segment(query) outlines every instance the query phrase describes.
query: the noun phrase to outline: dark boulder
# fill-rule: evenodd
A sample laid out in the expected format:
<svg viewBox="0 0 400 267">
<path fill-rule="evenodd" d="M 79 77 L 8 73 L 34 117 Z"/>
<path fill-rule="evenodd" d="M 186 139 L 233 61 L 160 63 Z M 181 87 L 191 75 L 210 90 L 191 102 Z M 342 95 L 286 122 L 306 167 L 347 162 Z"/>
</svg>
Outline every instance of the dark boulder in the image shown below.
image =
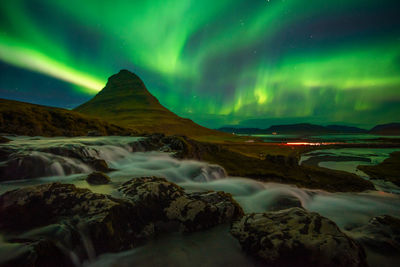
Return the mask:
<svg viewBox="0 0 400 267">
<path fill-rule="evenodd" d="M 0 244 L 0 266 L 5 267 L 31 267 L 35 266 L 42 267 L 49 267 L 58 266 L 62 267 L 71 266 L 75 266 L 73 259 L 64 253 L 56 241 L 48 240 L 40 240 L 21 239 L 19 240 L 12 240 L 12 242 L 4 243 Z"/>
<path fill-rule="evenodd" d="M 110 177 L 105 174 L 101 172 L 93 172 L 87 176 L 86 180 L 89 184 L 94 185 L 100 185 L 109 183 L 111 181 Z"/>
<path fill-rule="evenodd" d="M 125 183 L 119 189 L 125 196 L 133 201 L 138 206 L 145 206 L 148 208 L 140 215 L 153 223 L 150 227 L 159 227 L 162 222 L 174 223 L 180 227 L 182 231 L 192 231 L 209 228 L 220 223 L 228 222 L 243 215 L 243 211 L 239 205 L 232 199 L 231 195 L 223 192 L 185 193 L 182 188 L 170 182 L 163 178 L 151 177 L 143 177 L 133 179 Z"/>
<path fill-rule="evenodd" d="M 11 140 L 2 136 L 0 136 L 0 143 L 8 143 L 10 140 L 11 142 Z"/>
<path fill-rule="evenodd" d="M 292 208 L 284 210 L 273 212 L 250 214 L 244 216 L 241 220 L 237 221 L 232 224 L 231 233 L 240 243 L 243 250 L 257 258 L 269 266 L 366 266 L 365 255 L 364 250 L 338 228 L 335 223 L 313 212 L 307 212 L 306 210 L 298 208 Z"/>
<path fill-rule="evenodd" d="M 84 259 L 91 258 L 103 253 L 121 251 L 137 246 L 154 234 L 172 230 L 193 231 L 208 228 L 220 223 L 230 222 L 243 214 L 242 210 L 229 194 L 221 192 L 187 193 L 180 187 L 162 178 L 147 177 L 133 179 L 122 185 L 119 189 L 122 193 L 122 198 L 115 198 L 108 195 L 94 193 L 87 189 L 78 188 L 70 184 L 54 183 L 27 187 L 7 192 L 0 196 L 0 232 L 5 233 L 0 241 L 0 255 L 8 255 L 0 260 L 0 265 L 9 266 L 17 266 L 26 259 L 28 266 L 55 266 L 54 260 L 60 259 L 56 266 L 70 266 L 72 262 L 76 265 L 81 263 Z M 16 248 L 18 253 L 11 255 L 7 254 L 7 248 Z"/>
<path fill-rule="evenodd" d="M 10 191 L 0 196 L 0 229 L 10 231 L 22 231 L 54 224 L 63 224 L 70 225 L 74 232 L 82 233 L 92 242 L 95 253 L 101 253 L 109 251 L 118 251 L 124 248 L 132 247 L 135 243 L 133 229 L 141 228 L 134 225 L 135 220 L 132 205 L 128 202 L 105 195 L 93 193 L 87 189 L 81 189 L 69 184 L 52 183 L 48 184 L 28 187 L 16 190 Z"/>
<path fill-rule="evenodd" d="M 302 208 L 302 204 L 300 200 L 297 197 L 289 195 L 279 195 L 273 199 L 270 203 L 269 208 L 268 206 L 268 211 L 277 211 L 295 207 Z"/>
</svg>

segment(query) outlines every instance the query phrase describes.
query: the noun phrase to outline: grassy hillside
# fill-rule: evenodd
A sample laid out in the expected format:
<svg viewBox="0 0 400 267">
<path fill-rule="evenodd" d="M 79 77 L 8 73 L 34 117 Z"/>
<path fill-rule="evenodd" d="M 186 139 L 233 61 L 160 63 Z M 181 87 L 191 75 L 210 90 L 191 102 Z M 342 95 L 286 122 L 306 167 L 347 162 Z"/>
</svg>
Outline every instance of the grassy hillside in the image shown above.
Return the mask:
<svg viewBox="0 0 400 267">
<path fill-rule="evenodd" d="M 84 136 L 90 134 L 113 135 L 125 135 L 135 132 L 98 119 L 80 114 L 74 111 L 58 108 L 49 107 L 11 100 L 0 99 L 0 133 L 34 136 Z"/>
</svg>

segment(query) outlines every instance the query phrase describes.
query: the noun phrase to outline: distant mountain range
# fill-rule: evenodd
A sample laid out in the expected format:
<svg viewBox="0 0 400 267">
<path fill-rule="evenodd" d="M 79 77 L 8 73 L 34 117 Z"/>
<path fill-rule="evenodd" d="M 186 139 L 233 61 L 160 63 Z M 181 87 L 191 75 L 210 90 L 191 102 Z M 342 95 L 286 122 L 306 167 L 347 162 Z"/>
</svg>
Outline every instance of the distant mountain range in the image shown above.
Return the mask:
<svg viewBox="0 0 400 267">
<path fill-rule="evenodd" d="M 380 125 L 376 126 L 369 130 L 363 129 L 356 127 L 340 125 L 330 125 L 324 126 L 306 123 L 302 123 L 298 124 L 274 125 L 265 129 L 256 128 L 224 127 L 218 129 L 218 130 L 230 133 L 241 134 L 292 134 L 311 135 L 334 134 L 363 134 L 365 133 L 381 135 L 400 135 L 400 123 L 393 123 Z"/>
</svg>

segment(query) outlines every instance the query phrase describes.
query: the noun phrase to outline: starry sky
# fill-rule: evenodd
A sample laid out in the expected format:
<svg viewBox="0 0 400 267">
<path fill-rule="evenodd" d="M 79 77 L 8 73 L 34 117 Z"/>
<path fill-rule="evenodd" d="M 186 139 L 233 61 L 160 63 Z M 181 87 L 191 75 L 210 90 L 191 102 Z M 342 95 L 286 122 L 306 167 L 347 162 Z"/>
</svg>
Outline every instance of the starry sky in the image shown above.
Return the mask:
<svg viewBox="0 0 400 267">
<path fill-rule="evenodd" d="M 364 127 L 400 120 L 400 1 L 396 0 L 213 0 L 56 0 L 2 0 L 0 4 L 0 97 L 59 107 L 72 108 L 86 101 L 104 87 L 108 77 L 122 69 L 128 69 L 141 76 L 151 93 L 155 95 L 164 106 L 181 116 L 190 118 L 203 125 L 214 128 L 226 125 L 267 128 L 270 124 L 308 122 L 322 124 L 339 123 Z"/>
</svg>

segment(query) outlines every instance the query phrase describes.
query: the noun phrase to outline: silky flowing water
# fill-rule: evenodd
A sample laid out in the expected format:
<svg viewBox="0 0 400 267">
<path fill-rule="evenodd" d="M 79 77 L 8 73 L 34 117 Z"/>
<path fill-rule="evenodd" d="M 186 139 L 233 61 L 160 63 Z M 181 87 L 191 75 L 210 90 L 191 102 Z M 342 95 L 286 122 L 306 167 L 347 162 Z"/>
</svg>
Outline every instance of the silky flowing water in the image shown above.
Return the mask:
<svg viewBox="0 0 400 267">
<path fill-rule="evenodd" d="M 153 176 L 164 177 L 170 181 L 176 183 L 189 191 L 202 191 L 215 190 L 229 192 L 240 204 L 246 213 L 267 211 L 277 198 L 288 197 L 298 199 L 305 209 L 317 212 L 337 223 L 342 230 L 359 225 L 366 224 L 371 217 L 386 214 L 400 217 L 400 195 L 381 191 L 375 191 L 359 193 L 329 193 L 324 191 L 304 189 L 289 185 L 273 183 L 264 183 L 240 177 L 229 177 L 222 167 L 204 162 L 189 160 L 177 160 L 171 153 L 161 152 L 145 152 L 138 144 L 141 138 L 133 137 L 94 137 L 72 138 L 44 138 L 12 137 L 13 141 L 0 147 L 7 147 L 17 151 L 32 153 L 54 167 L 49 168 L 44 177 L 26 180 L 10 181 L 0 183 L 0 193 L 25 186 L 53 182 L 71 183 L 79 187 L 88 188 L 95 192 L 120 196 L 116 189 L 122 183 L 135 177 L 146 176 Z M 229 226 L 223 225 L 206 231 L 190 234 L 173 233 L 160 236 L 141 247 L 119 253 L 101 255 L 84 265 L 105 266 L 197 266 L 253 266 L 258 265 L 242 252 L 236 240 L 228 234 Z M 90 186 L 85 180 L 87 173 L 92 171 L 91 167 L 75 158 L 70 158 L 52 154 L 47 152 L 42 152 L 45 148 L 59 146 L 80 148 L 89 156 L 105 160 L 109 166 L 116 170 L 109 173 L 112 183 L 105 185 Z M 66 176 L 64 168 L 76 167 L 77 172 Z"/>
</svg>

